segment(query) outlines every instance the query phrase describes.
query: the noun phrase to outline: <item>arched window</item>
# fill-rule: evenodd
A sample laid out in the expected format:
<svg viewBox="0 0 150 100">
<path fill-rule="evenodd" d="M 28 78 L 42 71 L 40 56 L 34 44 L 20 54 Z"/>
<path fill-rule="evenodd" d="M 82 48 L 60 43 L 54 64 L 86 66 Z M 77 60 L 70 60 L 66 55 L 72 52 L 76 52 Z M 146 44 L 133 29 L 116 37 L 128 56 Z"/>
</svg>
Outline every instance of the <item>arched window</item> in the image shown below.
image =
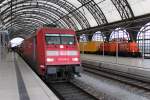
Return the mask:
<svg viewBox="0 0 150 100">
<path fill-rule="evenodd" d="M 111 33 L 109 41 L 111 41 L 115 39 L 118 40 L 130 40 L 129 34 L 125 29 L 121 28 L 117 28 Z"/>
<path fill-rule="evenodd" d="M 150 56 L 150 23 L 148 23 L 142 27 L 138 33 L 137 38 L 137 42 L 139 46 L 141 52 L 143 52 L 145 56 Z"/>
<path fill-rule="evenodd" d="M 24 40 L 23 38 L 17 37 L 12 39 L 8 42 L 10 42 L 10 46 L 13 47 L 20 45 Z"/>
<path fill-rule="evenodd" d="M 104 41 L 104 37 L 105 38 L 102 32 L 98 31 L 94 33 L 92 37 L 92 41 Z"/>
<path fill-rule="evenodd" d="M 80 37 L 80 42 L 87 42 L 88 40 L 88 36 L 86 34 L 82 34 Z"/>
</svg>

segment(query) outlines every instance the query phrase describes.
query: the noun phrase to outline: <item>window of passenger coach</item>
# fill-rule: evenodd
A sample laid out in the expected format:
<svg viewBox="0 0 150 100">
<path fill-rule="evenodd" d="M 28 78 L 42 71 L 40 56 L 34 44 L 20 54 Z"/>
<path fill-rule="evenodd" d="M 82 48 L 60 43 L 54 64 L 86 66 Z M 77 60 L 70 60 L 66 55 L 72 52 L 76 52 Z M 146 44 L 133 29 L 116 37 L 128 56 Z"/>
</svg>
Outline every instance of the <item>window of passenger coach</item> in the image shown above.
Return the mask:
<svg viewBox="0 0 150 100">
<path fill-rule="evenodd" d="M 117 28 L 111 33 L 109 41 L 116 40 L 121 41 L 119 40 L 124 40 L 122 41 L 126 40 L 130 40 L 129 34 L 125 29 L 121 28 Z"/>
<path fill-rule="evenodd" d="M 144 53 L 144 56 L 150 56 L 150 23 L 148 23 L 142 27 L 138 33 L 137 38 L 137 42 L 139 46 L 140 50 L 140 51 Z"/>
<path fill-rule="evenodd" d="M 94 33 L 92 39 L 92 41 L 104 41 L 104 37 L 105 38 L 103 34 L 99 31 L 98 31 Z"/>
<path fill-rule="evenodd" d="M 46 34 L 46 43 L 49 44 L 64 44 L 68 45 L 75 44 L 75 36 L 70 34 Z"/>
</svg>

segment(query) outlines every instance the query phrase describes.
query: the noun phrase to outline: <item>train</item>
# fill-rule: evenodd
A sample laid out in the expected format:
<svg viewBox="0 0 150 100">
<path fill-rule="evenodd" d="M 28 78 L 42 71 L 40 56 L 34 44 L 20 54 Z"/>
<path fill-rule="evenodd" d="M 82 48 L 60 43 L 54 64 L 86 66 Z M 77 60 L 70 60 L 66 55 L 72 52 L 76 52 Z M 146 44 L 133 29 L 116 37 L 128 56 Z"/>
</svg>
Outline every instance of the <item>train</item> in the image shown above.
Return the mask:
<svg viewBox="0 0 150 100">
<path fill-rule="evenodd" d="M 100 54 L 111 55 L 126 56 L 137 57 L 141 57 L 141 53 L 137 43 L 134 41 L 129 41 L 125 39 L 121 38 L 116 38 L 118 39 L 112 39 L 111 41 L 107 42 L 97 41 L 96 43 L 95 41 L 81 42 L 79 43 L 80 47 L 80 52 L 89 53 L 95 53 Z M 91 45 L 92 43 L 92 47 Z"/>
<path fill-rule="evenodd" d="M 75 75 L 79 75 L 80 73 L 80 63 L 81 65 L 80 59 L 80 55 L 79 46 L 76 35 L 75 31 L 71 29 L 66 29 L 54 27 L 40 27 L 32 34 L 21 43 L 17 49 L 17 51 L 27 62 L 36 73 L 44 79 L 47 79 L 51 81 L 64 80 L 68 80 L 72 79 Z"/>
<path fill-rule="evenodd" d="M 99 47 L 101 43 L 102 45 L 102 42 L 100 41 L 88 41 L 86 42 L 79 42 L 80 52 L 83 53 L 83 52 L 86 53 L 98 53 L 99 51 Z"/>
</svg>

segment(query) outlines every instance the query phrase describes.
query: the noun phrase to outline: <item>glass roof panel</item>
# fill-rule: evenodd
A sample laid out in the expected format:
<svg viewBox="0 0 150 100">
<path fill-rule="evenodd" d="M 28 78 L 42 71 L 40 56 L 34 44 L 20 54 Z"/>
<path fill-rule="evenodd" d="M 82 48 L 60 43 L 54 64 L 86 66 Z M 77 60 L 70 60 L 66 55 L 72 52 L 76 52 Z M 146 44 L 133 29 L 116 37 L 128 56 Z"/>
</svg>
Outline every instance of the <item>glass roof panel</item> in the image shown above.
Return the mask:
<svg viewBox="0 0 150 100">
<path fill-rule="evenodd" d="M 70 13 L 62 7 L 53 3 L 49 2 L 47 2 L 47 4 L 52 5 L 57 8 L 58 8 L 59 11 L 59 9 L 66 13 Z"/>
<path fill-rule="evenodd" d="M 83 5 L 79 2 L 77 1 L 79 0 L 65 0 L 67 1 L 73 5 L 78 8 L 79 7 Z"/>
<path fill-rule="evenodd" d="M 31 7 L 27 8 L 26 7 L 28 6 L 35 7 L 34 9 L 32 8 L 32 11 L 40 12 L 39 13 L 45 18 L 46 15 L 51 15 L 50 19 L 48 19 L 48 21 L 52 21 L 53 16 L 54 18 L 54 19 L 59 22 L 65 24 L 63 25 L 69 24 L 65 22 L 66 18 L 69 16 L 72 23 L 70 24 L 76 24 L 75 26 L 79 27 L 75 29 L 77 29 L 81 30 L 85 28 L 89 27 L 89 23 L 87 26 L 88 27 L 84 27 L 85 24 L 81 23 L 79 23 L 83 21 L 78 21 L 80 14 L 80 12 L 82 12 L 81 16 L 84 15 L 83 17 L 83 19 L 80 19 L 86 22 L 85 20 L 87 19 L 88 23 L 89 21 L 91 27 L 97 26 L 98 25 L 96 21 L 93 16 L 85 6 L 84 8 L 85 4 L 82 8 L 82 4 L 79 1 L 81 0 L 58 0 L 61 2 L 57 2 L 52 0 L 13 0 L 15 2 L 12 4 L 18 3 L 18 4 L 13 7 L 14 9 L 13 11 L 20 9 L 16 7 L 18 7 L 26 8 L 23 10 L 17 12 L 19 13 L 23 13 L 29 11 L 31 11 L 29 8 Z M 118 11 L 115 6 L 112 2 L 112 0 L 93 0 L 101 9 L 105 16 L 108 22 L 108 23 L 117 21 L 121 20 L 121 17 Z M 138 16 L 150 13 L 150 9 L 149 4 L 150 4 L 150 0 L 127 0 L 131 7 L 135 16 Z M 0 5 L 0 7 L 4 5 L 5 5 L 3 8 L 1 8 L 1 12 L 8 7 L 10 7 L 10 3 L 6 5 L 7 2 L 12 1 L 10 0 L 4 0 Z M 3 19 L 4 18 L 8 15 L 10 11 L 5 11 L 7 12 L 4 12 L 1 18 Z M 72 10 L 76 10 L 77 7 L 77 12 L 73 13 L 72 14 Z M 24 1 L 26 1 L 20 5 L 19 2 Z M 4 22 L 8 21 L 9 17 L 8 19 L 4 20 Z M 57 13 L 51 12 L 54 11 L 55 9 Z M 70 5 L 72 9 L 66 9 L 69 8 Z M 47 7 L 47 9 L 42 9 L 44 8 L 42 7 Z M 52 10 L 46 11 L 48 9 L 51 9 L 52 7 Z M 77 14 L 77 16 L 73 16 L 73 14 Z M 60 14 L 61 10 L 63 14 Z M 84 17 L 85 15 L 86 19 L 84 19 Z M 39 16 L 37 13 L 37 17 Z M 93 11 L 94 13 L 94 10 L 90 10 Z M 37 9 L 36 6 L 36 4 L 37 5 Z M 85 0 L 87 1 L 89 0 Z M 121 0 L 117 0 L 119 1 Z M 39 5 L 39 9 L 38 7 Z M 31 13 L 30 15 L 32 15 Z M 79 13 L 79 17 L 78 15 Z M 26 15 L 25 17 L 27 17 Z M 42 19 L 41 21 L 43 21 Z M 15 16 L 15 13 L 14 14 Z M 60 15 L 57 15 L 58 14 Z M 64 16 L 65 15 L 67 16 Z"/>
<path fill-rule="evenodd" d="M 87 17 L 88 22 L 89 22 L 91 27 L 97 26 L 98 25 L 96 21 L 90 12 L 84 7 L 81 7 L 83 8 L 79 10 L 82 11 L 85 17 Z"/>
<path fill-rule="evenodd" d="M 70 19 L 71 17 L 72 19 L 75 23 L 78 28 L 78 30 L 81 30 L 83 28 L 81 26 L 77 21 L 72 15 L 70 15 Z"/>
<path fill-rule="evenodd" d="M 111 1 L 112 0 L 94 0 L 99 6 L 102 10 L 104 14 L 105 15 L 107 20 L 109 21 L 107 22 L 114 22 L 120 20 L 121 20 L 121 18 L 116 8 Z"/>
<path fill-rule="evenodd" d="M 79 2 L 77 1 L 79 0 L 66 0 L 69 2 L 79 9 L 85 16 L 90 24 L 91 27 L 93 27 L 98 25 L 96 21 L 92 15 L 87 9 L 87 8 L 83 6 L 83 8 L 82 6 L 81 8 L 82 4 Z M 80 9 L 79 7 L 81 7 Z"/>
<path fill-rule="evenodd" d="M 1 6 L 11 0 L 4 0 L 0 5 Z"/>
<path fill-rule="evenodd" d="M 138 16 L 150 13 L 150 9 L 149 4 L 150 4 L 150 0 L 128 0 L 129 3 L 132 9 L 135 16 Z"/>
</svg>

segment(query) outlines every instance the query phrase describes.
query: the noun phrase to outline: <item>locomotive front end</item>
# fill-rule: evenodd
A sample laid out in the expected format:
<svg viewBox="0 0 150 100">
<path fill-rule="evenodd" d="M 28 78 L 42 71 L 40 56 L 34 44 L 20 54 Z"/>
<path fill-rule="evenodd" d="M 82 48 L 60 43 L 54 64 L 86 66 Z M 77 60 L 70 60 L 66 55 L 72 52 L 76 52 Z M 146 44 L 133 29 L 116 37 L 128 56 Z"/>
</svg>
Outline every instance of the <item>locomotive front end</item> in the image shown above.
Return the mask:
<svg viewBox="0 0 150 100">
<path fill-rule="evenodd" d="M 70 32 L 64 31 L 66 32 L 54 33 L 46 33 L 45 36 L 46 45 L 45 54 L 45 63 L 47 70 L 47 74 L 48 76 L 52 76 L 56 78 L 57 79 L 61 78 L 62 79 L 70 78 L 75 75 L 79 75 L 80 69 L 80 52 L 78 50 L 78 46 L 76 37 L 74 32 Z"/>
</svg>

